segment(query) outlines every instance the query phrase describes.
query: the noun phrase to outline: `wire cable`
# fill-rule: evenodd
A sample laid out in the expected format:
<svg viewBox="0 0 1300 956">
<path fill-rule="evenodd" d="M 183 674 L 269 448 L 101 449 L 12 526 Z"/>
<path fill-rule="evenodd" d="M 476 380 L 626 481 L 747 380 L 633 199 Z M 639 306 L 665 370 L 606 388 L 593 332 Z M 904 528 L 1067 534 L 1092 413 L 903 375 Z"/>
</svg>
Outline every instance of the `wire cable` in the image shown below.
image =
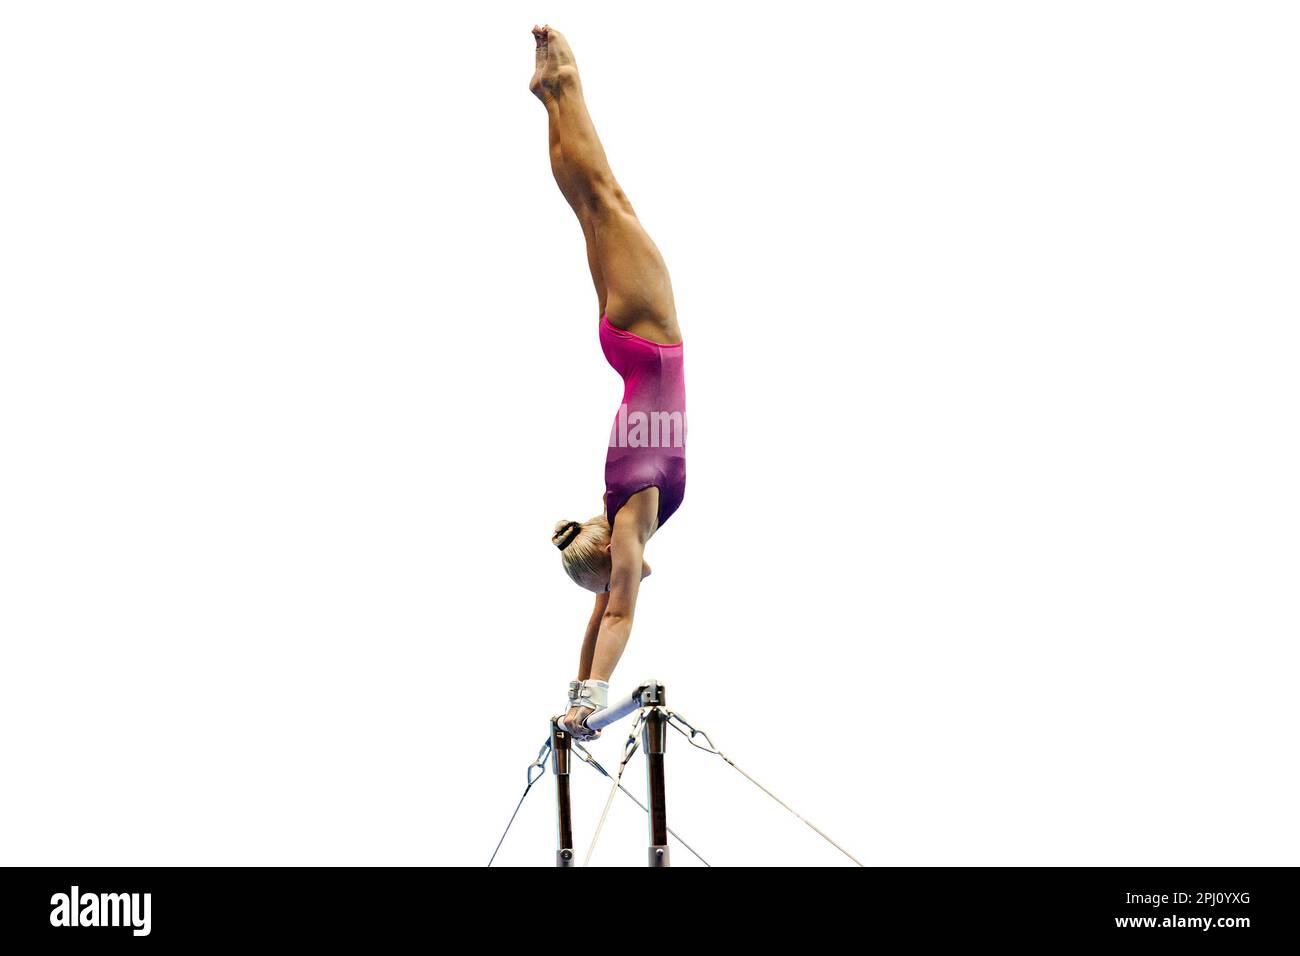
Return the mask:
<svg viewBox="0 0 1300 956">
<path fill-rule="evenodd" d="M 588 764 L 607 778 L 613 780 L 613 776 L 590 754 L 582 744 L 575 740 L 572 745 L 578 759 Z M 667 828 L 667 832 L 679 842 L 705 866 L 711 868 L 708 862 L 671 828 Z M 617 788 L 630 798 L 642 811 L 648 813 L 648 808 L 630 791 L 620 782 L 616 782 Z"/>
<path fill-rule="evenodd" d="M 697 748 L 718 756 L 766 794 L 860 867 L 865 866 L 861 862 L 823 831 L 797 812 L 739 766 L 716 747 L 706 733 L 694 727 L 680 715 L 670 711 L 668 717 L 670 726 L 687 738 L 688 742 Z M 708 746 L 704 746 L 696 741 L 697 735 L 707 742 Z"/>
<path fill-rule="evenodd" d="M 621 783 L 621 778 L 628 762 L 638 747 L 637 734 L 641 726 L 645 721 L 645 709 L 639 712 L 626 741 L 624 745 L 624 754 L 619 766 L 618 771 L 610 790 L 601 816 L 583 862 L 584 867 L 588 866 L 596 845 L 605 823 L 615 795 Z"/>
<path fill-rule="evenodd" d="M 546 764 L 546 758 L 549 754 L 553 745 L 549 736 L 542 746 L 535 761 L 526 769 L 527 785 L 495 849 L 487 867 L 491 867 L 524 801 L 532 787 L 545 774 Z M 538 770 L 536 777 L 532 776 L 534 770 Z"/>
</svg>

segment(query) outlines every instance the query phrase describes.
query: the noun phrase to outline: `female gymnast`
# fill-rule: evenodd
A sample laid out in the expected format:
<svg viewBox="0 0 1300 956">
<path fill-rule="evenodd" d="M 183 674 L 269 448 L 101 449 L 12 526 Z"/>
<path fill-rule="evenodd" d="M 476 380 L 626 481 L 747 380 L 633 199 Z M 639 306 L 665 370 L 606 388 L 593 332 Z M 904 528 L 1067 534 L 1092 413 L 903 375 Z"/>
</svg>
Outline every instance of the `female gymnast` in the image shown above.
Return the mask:
<svg viewBox="0 0 1300 956">
<path fill-rule="evenodd" d="M 651 574 L 644 560 L 644 546 L 681 504 L 685 486 L 685 406 L 682 345 L 668 269 L 615 179 L 587 109 L 575 60 L 566 39 L 552 27 L 533 27 L 536 63 L 530 89 L 547 108 L 550 158 L 554 178 L 578 219 L 585 238 L 588 263 L 599 301 L 599 339 L 606 358 L 624 380 L 624 394 L 611 433 L 605 468 L 604 513 L 587 521 L 557 522 L 551 541 L 561 550 L 564 569 L 573 581 L 597 595 L 580 651 L 578 678 L 569 685 L 569 707 L 560 725 L 582 740 L 594 736 L 584 723 L 591 714 L 608 706 L 608 681 L 629 639 L 641 579 Z"/>
</svg>

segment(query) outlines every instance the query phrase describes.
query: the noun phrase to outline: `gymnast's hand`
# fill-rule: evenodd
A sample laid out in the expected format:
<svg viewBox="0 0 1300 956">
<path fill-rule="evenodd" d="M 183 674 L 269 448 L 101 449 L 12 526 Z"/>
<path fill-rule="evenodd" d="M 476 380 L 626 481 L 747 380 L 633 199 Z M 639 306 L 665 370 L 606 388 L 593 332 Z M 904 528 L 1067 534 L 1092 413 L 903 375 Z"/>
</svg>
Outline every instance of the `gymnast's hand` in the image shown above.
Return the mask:
<svg viewBox="0 0 1300 956">
<path fill-rule="evenodd" d="M 595 711 L 591 708 L 574 706 L 570 708 L 566 713 L 562 721 L 572 735 L 581 740 L 592 740 L 597 738 L 602 734 L 600 730 L 592 732 L 585 727 L 583 721 Z"/>
</svg>

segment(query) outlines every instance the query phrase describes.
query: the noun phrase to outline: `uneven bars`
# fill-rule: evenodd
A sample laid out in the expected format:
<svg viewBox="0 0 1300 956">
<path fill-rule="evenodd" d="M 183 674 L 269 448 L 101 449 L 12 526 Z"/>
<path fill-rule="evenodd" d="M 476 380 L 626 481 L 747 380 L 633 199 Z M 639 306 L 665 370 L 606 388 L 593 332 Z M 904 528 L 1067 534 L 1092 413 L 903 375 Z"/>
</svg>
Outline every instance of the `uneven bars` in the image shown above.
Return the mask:
<svg viewBox="0 0 1300 956">
<path fill-rule="evenodd" d="M 601 730 L 645 706 L 654 706 L 663 704 L 662 685 L 657 681 L 651 680 L 640 685 L 630 693 L 604 709 L 591 714 L 585 722 L 586 727 L 592 731 Z"/>
</svg>

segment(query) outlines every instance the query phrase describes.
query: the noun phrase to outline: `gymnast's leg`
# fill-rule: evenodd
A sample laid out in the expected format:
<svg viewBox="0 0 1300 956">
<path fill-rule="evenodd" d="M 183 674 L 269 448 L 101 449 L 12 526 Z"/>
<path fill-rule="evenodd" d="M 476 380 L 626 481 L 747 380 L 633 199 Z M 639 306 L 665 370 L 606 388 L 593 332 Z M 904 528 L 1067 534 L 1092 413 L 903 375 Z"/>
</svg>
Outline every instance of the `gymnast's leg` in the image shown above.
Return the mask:
<svg viewBox="0 0 1300 956">
<path fill-rule="evenodd" d="M 574 57 L 565 38 L 551 27 L 535 27 L 536 68 L 530 87 L 547 108 L 551 165 L 556 182 L 581 224 L 586 242 L 588 261 L 601 310 L 614 325 L 665 345 L 681 341 L 669 275 L 661 254 L 640 223 L 628 199 L 616 181 L 589 114 Z"/>
</svg>

